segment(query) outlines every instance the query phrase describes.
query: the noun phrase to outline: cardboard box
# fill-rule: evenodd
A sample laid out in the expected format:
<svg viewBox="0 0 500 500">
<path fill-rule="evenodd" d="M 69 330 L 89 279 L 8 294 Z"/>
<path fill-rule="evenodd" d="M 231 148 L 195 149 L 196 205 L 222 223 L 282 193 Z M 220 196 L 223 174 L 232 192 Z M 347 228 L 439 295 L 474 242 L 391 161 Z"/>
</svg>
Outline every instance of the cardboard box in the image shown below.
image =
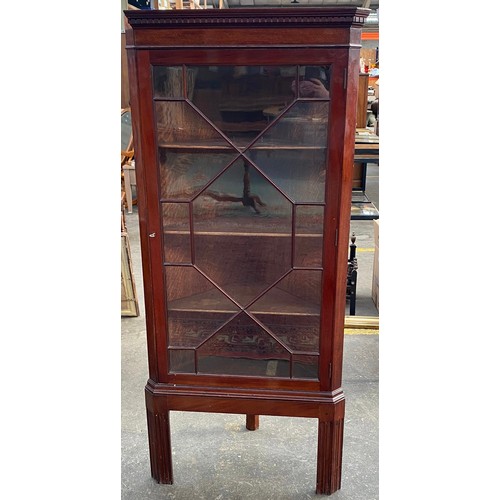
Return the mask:
<svg viewBox="0 0 500 500">
<path fill-rule="evenodd" d="M 363 166 L 361 163 L 355 162 L 353 165 L 353 178 L 352 187 L 355 188 L 360 188 L 362 187 L 363 175 Z"/>
</svg>

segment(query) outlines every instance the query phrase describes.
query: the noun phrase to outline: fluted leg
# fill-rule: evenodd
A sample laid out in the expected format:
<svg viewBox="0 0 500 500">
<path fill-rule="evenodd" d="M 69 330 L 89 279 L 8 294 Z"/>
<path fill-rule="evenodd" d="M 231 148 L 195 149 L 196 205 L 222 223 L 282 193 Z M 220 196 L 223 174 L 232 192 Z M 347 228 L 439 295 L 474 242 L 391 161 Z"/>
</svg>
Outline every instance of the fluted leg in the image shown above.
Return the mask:
<svg viewBox="0 0 500 500">
<path fill-rule="evenodd" d="M 331 418 L 319 418 L 318 438 L 317 481 L 316 492 L 318 494 L 329 495 L 340 489 L 341 485 L 342 458 L 343 440 L 344 415 L 344 400 L 335 405 L 335 409 Z"/>
<path fill-rule="evenodd" d="M 151 473 L 153 478 L 158 482 L 162 484 L 173 484 L 173 479 L 171 444 L 170 431 L 169 412 L 163 413 L 159 413 L 148 410 L 147 417 L 150 455 Z"/>
</svg>

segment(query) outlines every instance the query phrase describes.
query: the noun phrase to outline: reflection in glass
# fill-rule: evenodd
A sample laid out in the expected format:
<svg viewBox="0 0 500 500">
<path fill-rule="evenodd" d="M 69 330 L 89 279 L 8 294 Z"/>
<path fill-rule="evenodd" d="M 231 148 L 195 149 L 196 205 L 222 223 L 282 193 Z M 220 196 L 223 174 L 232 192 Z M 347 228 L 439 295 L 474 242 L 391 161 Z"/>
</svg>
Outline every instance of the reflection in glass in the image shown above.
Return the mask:
<svg viewBox="0 0 500 500">
<path fill-rule="evenodd" d="M 292 205 L 252 166 L 240 159 L 230 167 L 201 193 L 193 202 L 193 220 L 194 230 L 195 264 L 242 306 L 246 304 L 287 272 L 291 266 L 291 255 Z"/>
<path fill-rule="evenodd" d="M 128 151 L 130 146 L 132 135 L 132 126 L 131 115 L 130 111 L 124 111 L 121 116 L 121 151 Z"/>
<path fill-rule="evenodd" d="M 318 66 L 196 66 L 153 67 L 154 107 L 157 129 L 166 290 L 169 366 L 171 372 L 318 379 L 318 367 L 322 275 L 321 271 L 325 192 L 326 151 L 329 101 L 327 68 Z"/>
<path fill-rule="evenodd" d="M 192 267 L 184 266 L 165 266 L 167 297 L 169 346 L 188 347 L 196 347 L 233 316 L 239 309 L 199 272 Z"/>
<path fill-rule="evenodd" d="M 198 371 L 202 373 L 238 375 L 245 375 L 277 377 L 290 377 L 290 353 L 268 334 L 245 313 L 241 313 L 198 349 Z"/>
<path fill-rule="evenodd" d="M 239 233 L 243 230 L 253 232 L 291 232 L 291 203 L 256 169 L 241 157 L 213 182 L 206 187 L 194 201 L 195 225 L 197 229 L 219 231 L 223 229 Z"/>
<path fill-rule="evenodd" d="M 250 307 L 249 311 L 287 346 L 291 351 L 308 352 L 318 352 L 319 346 L 320 313 L 321 303 L 321 271 L 309 270 L 294 270 L 265 294 Z"/>
<path fill-rule="evenodd" d="M 169 349 L 169 358 L 170 372 L 185 373 L 195 373 L 195 357 L 194 350 Z"/>
<path fill-rule="evenodd" d="M 293 92 L 292 85 L 296 78 L 296 66 L 203 66 L 187 68 L 196 71 L 196 76 L 192 100 L 195 105 L 232 140 L 241 146 L 245 146 L 263 130 L 278 113 L 294 100 L 295 96 Z"/>
<path fill-rule="evenodd" d="M 235 158 L 235 154 L 231 153 L 215 152 L 182 152 L 160 148 L 159 154 L 160 170 L 161 196 L 165 199 L 180 199 L 189 200 L 199 193 L 201 189 Z"/>
<path fill-rule="evenodd" d="M 167 298 L 172 309 L 182 310 L 190 310 L 192 304 L 196 304 L 201 295 L 210 292 L 218 296 L 218 306 L 214 303 L 210 303 L 211 307 L 218 311 L 237 311 L 236 306 L 223 295 L 216 287 L 199 272 L 195 268 L 188 266 L 167 266 L 165 269 L 166 274 L 167 294 Z"/>
<path fill-rule="evenodd" d="M 158 146 L 163 147 L 181 147 L 190 148 L 195 147 L 208 150 L 213 149 L 229 148 L 229 143 L 196 111 L 188 104 L 182 101 L 157 101 L 155 104 L 155 110 L 157 125 Z"/>
<path fill-rule="evenodd" d="M 324 66 L 301 66 L 299 69 L 299 97 L 308 98 L 329 98 L 329 68 Z"/>
<path fill-rule="evenodd" d="M 299 150 L 287 149 L 277 150 L 251 149 L 247 153 L 249 157 L 293 202 L 324 202 L 325 190 L 326 149 Z"/>
<path fill-rule="evenodd" d="M 189 204 L 185 203 L 162 203 L 164 250 L 164 260 L 168 263 L 191 263 L 191 248 L 189 208 Z"/>
<path fill-rule="evenodd" d="M 293 378 L 314 379 L 319 379 L 318 360 L 319 359 L 317 355 L 293 355 L 292 376 Z"/>
<path fill-rule="evenodd" d="M 277 288 L 300 299 L 303 303 L 303 307 L 308 307 L 311 313 L 317 314 L 319 315 L 321 299 L 321 281 L 322 273 L 318 270 L 294 270 L 275 286 Z"/>
<path fill-rule="evenodd" d="M 316 148 L 326 148 L 326 139 L 329 103 L 320 101 L 297 101 L 264 133 L 252 147 L 252 149 L 265 148 L 291 148 L 297 150 Z"/>
<path fill-rule="evenodd" d="M 153 66 L 153 81 L 154 97 L 175 98 L 182 98 L 184 93 L 183 90 L 183 84 L 182 67 L 180 66 L 167 67 L 159 66 Z"/>
<path fill-rule="evenodd" d="M 322 267 L 323 226 L 324 216 L 324 206 L 314 206 L 300 205 L 295 207 L 295 244 L 294 265 L 297 267 Z"/>
</svg>

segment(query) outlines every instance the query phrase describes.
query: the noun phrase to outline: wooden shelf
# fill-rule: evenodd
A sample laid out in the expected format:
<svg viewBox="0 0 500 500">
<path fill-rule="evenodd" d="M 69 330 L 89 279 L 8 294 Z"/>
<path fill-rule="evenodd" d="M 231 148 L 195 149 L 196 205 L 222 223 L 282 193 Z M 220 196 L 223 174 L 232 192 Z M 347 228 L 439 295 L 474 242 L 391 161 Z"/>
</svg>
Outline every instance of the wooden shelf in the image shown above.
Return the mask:
<svg viewBox="0 0 500 500">
<path fill-rule="evenodd" d="M 240 237 L 269 237 L 276 238 L 291 237 L 291 233 L 282 233 L 260 232 L 239 232 L 217 231 L 195 231 L 194 236 L 217 236 Z M 183 235 L 187 236 L 190 235 L 190 231 L 186 230 L 164 230 L 165 235 Z M 319 233 L 315 234 L 297 233 L 296 232 L 295 237 L 304 238 L 322 238 L 323 234 Z"/>
<path fill-rule="evenodd" d="M 253 315 L 301 316 L 314 317 L 319 316 L 319 306 L 311 303 L 301 298 L 274 287 L 258 300 L 248 311 Z M 237 306 L 228 307 L 228 299 L 218 290 L 214 289 L 210 291 L 175 300 L 169 303 L 169 311 L 197 313 L 224 313 L 235 314 L 238 310 Z M 257 286 L 226 285 L 222 287 L 229 296 L 242 297 L 243 307 L 265 289 L 265 285 Z"/>
<path fill-rule="evenodd" d="M 252 150 L 324 150 L 327 148 L 323 146 L 315 146 L 293 145 L 256 145 L 249 148 Z"/>
<path fill-rule="evenodd" d="M 246 150 L 250 141 L 245 145 L 236 145 L 236 149 L 230 145 L 216 142 L 212 143 L 171 143 L 170 144 L 164 143 L 159 144 L 158 147 L 165 149 L 210 151 L 234 151 L 235 149 L 239 152 Z M 324 150 L 327 148 L 323 146 L 310 146 L 287 144 L 256 144 L 247 149 L 251 151 L 256 150 Z"/>
<path fill-rule="evenodd" d="M 204 142 L 206 143 L 197 142 L 196 144 L 185 142 L 165 143 L 165 142 L 158 145 L 159 148 L 170 149 L 185 149 L 194 150 L 192 149 L 201 150 L 213 150 L 234 151 L 234 149 L 229 143 L 217 142 Z"/>
</svg>

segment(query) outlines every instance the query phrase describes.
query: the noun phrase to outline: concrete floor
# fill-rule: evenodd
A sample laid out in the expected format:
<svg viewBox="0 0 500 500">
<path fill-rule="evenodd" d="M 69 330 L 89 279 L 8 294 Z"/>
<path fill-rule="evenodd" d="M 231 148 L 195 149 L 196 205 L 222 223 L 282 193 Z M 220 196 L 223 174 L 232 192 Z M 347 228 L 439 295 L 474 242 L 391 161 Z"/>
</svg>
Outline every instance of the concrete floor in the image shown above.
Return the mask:
<svg viewBox="0 0 500 500">
<path fill-rule="evenodd" d="M 171 412 L 174 485 L 159 485 L 152 479 L 150 473 L 148 443 L 144 397 L 144 389 L 148 376 L 145 325 L 137 210 L 134 206 L 134 213 L 127 215 L 126 221 L 130 240 L 134 273 L 139 299 L 140 317 L 122 319 L 122 500 L 166 499 L 207 500 L 230 500 L 249 499 L 266 500 L 324 498 L 315 494 L 317 438 L 317 419 L 261 416 L 259 431 L 246 431 L 244 415 L 237 415 L 179 412 Z M 330 497 L 339 500 L 378 500 L 378 335 L 345 335 L 343 388 L 346 396 L 342 488 Z M 356 232 L 358 248 L 366 249 L 358 253 L 359 277 L 357 315 L 379 315 L 371 300 L 371 276 L 373 261 L 373 227 L 372 221 L 353 221 L 351 229 Z M 369 168 L 367 193 L 378 207 L 378 166 Z"/>
</svg>

